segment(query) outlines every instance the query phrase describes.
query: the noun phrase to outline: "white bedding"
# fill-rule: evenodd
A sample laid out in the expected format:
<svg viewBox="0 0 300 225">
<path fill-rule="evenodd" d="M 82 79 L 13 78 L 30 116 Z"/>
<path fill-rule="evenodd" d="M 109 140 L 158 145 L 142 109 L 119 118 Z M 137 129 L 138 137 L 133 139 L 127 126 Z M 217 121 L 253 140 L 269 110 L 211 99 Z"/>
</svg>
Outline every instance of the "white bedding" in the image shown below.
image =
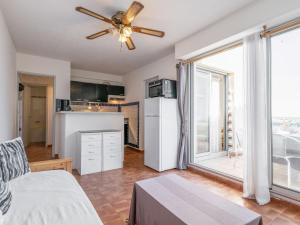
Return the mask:
<svg viewBox="0 0 300 225">
<path fill-rule="evenodd" d="M 36 172 L 30 173 L 10 181 L 10 184 L 13 197 L 11 207 L 5 216 L 3 225 L 103 225 L 90 201 L 78 183 L 72 175 L 65 171 L 59 170 L 53 170 L 55 171 Z"/>
</svg>

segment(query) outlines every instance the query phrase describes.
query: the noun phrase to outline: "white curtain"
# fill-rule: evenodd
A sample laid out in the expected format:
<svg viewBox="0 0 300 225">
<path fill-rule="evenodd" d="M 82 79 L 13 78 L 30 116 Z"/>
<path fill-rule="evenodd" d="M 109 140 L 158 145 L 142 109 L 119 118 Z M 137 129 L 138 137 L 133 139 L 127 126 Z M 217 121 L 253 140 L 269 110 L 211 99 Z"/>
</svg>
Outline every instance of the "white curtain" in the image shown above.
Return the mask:
<svg viewBox="0 0 300 225">
<path fill-rule="evenodd" d="M 244 39 L 244 63 L 245 69 L 243 77 L 244 91 L 244 104 L 245 128 L 243 138 L 244 158 L 244 197 L 249 198 L 255 198 L 259 205 L 267 204 L 270 200 L 268 166 L 268 152 L 269 146 L 268 141 L 267 105 L 268 95 L 267 71 L 266 48 L 266 39 L 261 39 L 259 34 L 254 34 Z"/>
</svg>

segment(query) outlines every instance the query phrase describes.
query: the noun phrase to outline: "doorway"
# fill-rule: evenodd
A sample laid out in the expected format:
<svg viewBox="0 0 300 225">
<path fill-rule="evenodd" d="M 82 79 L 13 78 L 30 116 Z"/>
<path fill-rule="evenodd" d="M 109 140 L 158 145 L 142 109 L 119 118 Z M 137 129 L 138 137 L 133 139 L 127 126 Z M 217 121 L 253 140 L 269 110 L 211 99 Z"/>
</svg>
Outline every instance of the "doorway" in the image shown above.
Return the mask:
<svg viewBox="0 0 300 225">
<path fill-rule="evenodd" d="M 18 112 L 18 134 L 23 140 L 27 156 L 30 162 L 47 160 L 52 159 L 53 130 L 54 102 L 54 78 L 52 77 L 30 75 L 28 74 L 19 74 Z"/>
<path fill-rule="evenodd" d="M 131 102 L 133 103 L 129 103 L 120 105 L 119 111 L 123 113 L 125 121 L 124 122 L 124 144 L 127 146 L 139 149 L 139 102 Z"/>
</svg>

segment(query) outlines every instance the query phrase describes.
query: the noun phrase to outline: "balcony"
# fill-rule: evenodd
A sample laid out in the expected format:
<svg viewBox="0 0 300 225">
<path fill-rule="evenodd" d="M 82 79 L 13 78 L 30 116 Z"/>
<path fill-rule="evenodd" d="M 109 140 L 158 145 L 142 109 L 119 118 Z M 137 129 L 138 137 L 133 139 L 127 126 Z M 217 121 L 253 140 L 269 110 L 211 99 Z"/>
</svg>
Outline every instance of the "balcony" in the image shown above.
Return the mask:
<svg viewBox="0 0 300 225">
<path fill-rule="evenodd" d="M 279 186 L 300 192 L 300 136 L 298 132 L 298 122 L 300 127 L 300 120 L 294 119 L 288 119 L 276 119 L 273 123 L 272 153 L 272 170 L 273 184 Z M 232 177 L 242 180 L 243 176 L 244 161 L 242 152 L 236 153 L 233 151 L 222 151 L 215 153 L 209 152 L 205 153 L 201 153 L 194 156 L 194 164 L 207 169 Z"/>
</svg>

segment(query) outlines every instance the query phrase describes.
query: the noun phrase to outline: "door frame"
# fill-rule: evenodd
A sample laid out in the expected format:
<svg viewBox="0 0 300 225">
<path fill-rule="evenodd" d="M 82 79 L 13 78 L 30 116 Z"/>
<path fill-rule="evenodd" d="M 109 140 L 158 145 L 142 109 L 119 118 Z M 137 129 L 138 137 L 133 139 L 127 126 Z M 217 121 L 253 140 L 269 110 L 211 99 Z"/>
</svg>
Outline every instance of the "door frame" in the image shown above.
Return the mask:
<svg viewBox="0 0 300 225">
<path fill-rule="evenodd" d="M 53 100 L 52 119 L 52 146 L 51 151 L 52 157 L 54 157 L 56 153 L 55 143 L 55 139 L 56 119 L 56 76 L 54 75 L 50 75 L 34 73 L 22 71 L 17 71 L 17 80 L 16 78 L 17 83 L 17 87 L 18 87 L 21 82 L 20 77 L 22 74 L 32 76 L 32 77 L 51 78 L 53 82 L 53 97 L 52 95 Z M 19 103 L 18 105 L 19 97 L 16 98 L 17 104 L 17 111 L 16 115 L 17 119 L 16 126 L 16 134 L 19 135 L 19 129 L 20 127 L 19 122 L 20 122 L 18 118 L 19 114 Z M 19 96 L 19 90 L 18 88 L 16 89 L 17 93 L 17 97 L 18 96 Z M 23 122 L 23 118 L 22 117 L 22 122 Z M 21 116 L 23 117 L 24 115 Z"/>
<path fill-rule="evenodd" d="M 227 106 L 227 94 L 228 88 L 227 83 L 228 75 L 230 75 L 230 73 L 225 71 L 217 70 L 215 68 L 211 68 L 207 66 L 197 64 L 199 65 L 194 65 L 194 72 L 190 80 L 190 97 L 191 103 L 193 103 L 194 99 L 193 92 L 194 94 L 194 87 L 193 82 L 194 84 L 195 75 L 197 71 L 201 71 L 207 73 L 209 77 L 210 82 L 210 86 L 211 84 L 212 74 L 218 75 L 224 78 L 224 117 L 225 115 L 224 124 L 224 130 L 227 130 Z M 192 162 L 192 154 L 191 154 L 194 148 L 194 131 L 193 126 L 190 127 L 191 133 L 191 152 L 189 158 L 189 164 L 201 167 L 201 166 L 197 164 Z M 209 159 L 210 153 L 210 122 L 208 122 L 208 147 L 209 151 L 204 153 L 199 154 L 199 157 L 208 157 Z M 191 124 L 194 124 L 193 111 L 194 113 L 194 104 L 189 104 L 191 105 Z M 227 152 L 227 132 L 224 132 L 224 139 L 225 145 L 223 150 Z M 208 121 L 210 121 L 210 112 L 208 116 Z M 210 103 L 209 101 L 208 106 L 210 109 Z M 211 97 L 209 92 L 209 99 Z"/>
<path fill-rule="evenodd" d="M 139 149 L 140 143 L 140 104 L 137 100 L 137 102 L 132 102 L 118 105 L 118 112 L 122 112 L 122 107 L 127 106 L 137 106 L 137 143 L 136 145 L 131 143 L 126 144 L 131 147 Z"/>
</svg>

